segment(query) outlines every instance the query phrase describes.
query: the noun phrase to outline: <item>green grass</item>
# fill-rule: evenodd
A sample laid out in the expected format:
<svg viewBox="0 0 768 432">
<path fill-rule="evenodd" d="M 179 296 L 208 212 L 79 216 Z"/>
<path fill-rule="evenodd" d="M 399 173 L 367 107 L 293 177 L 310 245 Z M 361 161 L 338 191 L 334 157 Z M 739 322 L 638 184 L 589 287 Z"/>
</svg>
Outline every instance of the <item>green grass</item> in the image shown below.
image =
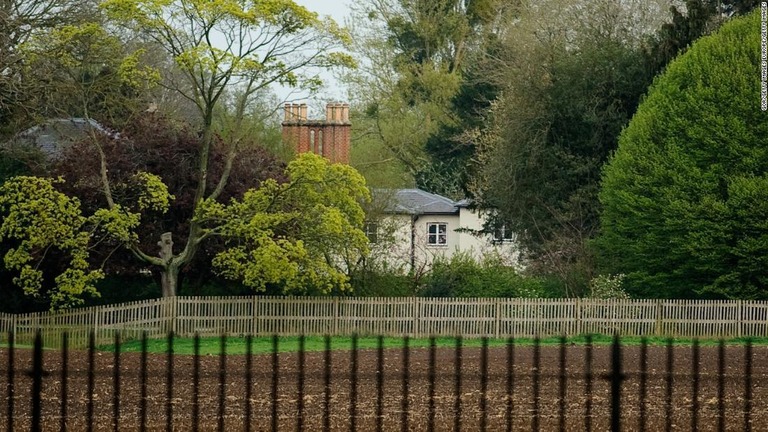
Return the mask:
<svg viewBox="0 0 768 432">
<path fill-rule="evenodd" d="M 243 337 L 226 337 L 226 351 L 227 355 L 242 355 L 247 353 L 247 339 Z M 221 351 L 221 339 L 217 337 L 200 338 L 200 355 L 218 355 Z M 272 337 L 254 337 L 252 341 L 252 351 L 255 355 L 272 353 Z M 194 354 L 193 338 L 174 338 L 173 349 L 175 354 L 188 355 Z M 299 337 L 278 337 L 278 352 L 297 352 L 299 348 Z M 322 351 L 326 348 L 324 337 L 308 336 L 305 340 L 305 351 L 310 352 Z M 335 351 L 351 350 L 352 346 L 352 337 L 332 337 L 331 342 L 331 349 Z M 151 339 L 147 341 L 147 348 L 149 353 L 167 353 L 167 339 Z M 768 338 L 737 338 L 727 340 L 727 345 L 743 345 L 750 339 L 754 345 L 768 345 Z M 359 337 L 358 342 L 358 349 L 375 349 L 378 345 L 378 337 Z M 141 341 L 133 340 L 122 344 L 120 348 L 121 352 L 141 352 Z M 383 340 L 385 349 L 403 348 L 403 339 L 398 337 L 388 337 Z M 436 347 L 456 347 L 456 338 L 435 338 Z M 409 344 L 410 348 L 428 348 L 430 341 L 426 338 L 410 339 Z M 609 336 L 593 335 L 592 343 L 599 346 L 611 344 L 613 339 Z M 561 344 L 561 337 L 549 337 L 540 339 L 541 346 L 554 346 Z M 641 345 L 642 337 L 624 337 L 620 339 L 624 346 Z M 651 346 L 667 345 L 669 338 L 649 337 L 646 342 Z M 566 338 L 566 344 L 585 345 L 587 336 Z M 479 339 L 464 339 L 462 343 L 463 347 L 480 347 L 483 342 Z M 531 338 L 515 339 L 515 346 L 532 346 L 535 340 Z M 507 339 L 489 339 L 488 343 L 490 347 L 498 347 L 507 345 Z M 690 346 L 693 340 L 689 338 L 672 339 L 673 345 Z M 716 346 L 719 341 L 715 339 L 701 339 L 700 346 Z M 98 348 L 103 351 L 114 352 L 114 345 L 105 345 Z"/>
</svg>

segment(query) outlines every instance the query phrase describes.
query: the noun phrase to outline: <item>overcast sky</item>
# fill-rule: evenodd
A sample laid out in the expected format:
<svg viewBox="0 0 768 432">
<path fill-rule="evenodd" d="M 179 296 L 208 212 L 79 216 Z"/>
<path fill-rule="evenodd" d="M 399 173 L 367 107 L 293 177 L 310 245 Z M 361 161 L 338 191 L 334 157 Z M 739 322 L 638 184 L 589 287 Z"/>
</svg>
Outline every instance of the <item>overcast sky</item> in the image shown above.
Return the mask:
<svg viewBox="0 0 768 432">
<path fill-rule="evenodd" d="M 345 20 L 349 15 L 349 6 L 352 0 L 295 0 L 297 3 L 322 16 L 330 15 L 338 24 L 343 25 Z M 338 101 L 344 101 L 345 95 L 344 89 L 339 86 L 332 74 L 328 73 L 322 75 L 323 82 L 326 82 L 326 87 L 316 98 L 325 100 L 332 99 Z M 301 95 L 294 94 L 289 96 L 289 91 L 286 89 L 274 88 L 275 91 L 281 100 L 286 99 L 299 99 L 295 102 L 308 102 L 311 107 L 314 101 L 303 99 Z"/>
<path fill-rule="evenodd" d="M 343 24 L 345 16 L 348 16 L 349 6 L 351 4 L 351 0 L 296 0 L 297 3 L 312 11 L 316 12 L 321 15 L 331 15 L 335 20 L 341 24 Z"/>
</svg>

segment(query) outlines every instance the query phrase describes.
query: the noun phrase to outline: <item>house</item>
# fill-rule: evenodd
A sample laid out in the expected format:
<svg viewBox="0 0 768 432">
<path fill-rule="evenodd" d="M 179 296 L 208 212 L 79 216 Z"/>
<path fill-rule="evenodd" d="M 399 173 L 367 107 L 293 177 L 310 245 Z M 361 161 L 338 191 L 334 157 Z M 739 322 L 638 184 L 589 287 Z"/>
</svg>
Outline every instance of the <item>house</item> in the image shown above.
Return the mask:
<svg viewBox="0 0 768 432">
<path fill-rule="evenodd" d="M 471 207 L 469 200 L 454 201 L 448 198 L 418 189 L 396 189 L 394 190 L 373 190 L 375 210 L 369 211 L 369 218 L 365 229 L 371 243 L 372 256 L 378 257 L 392 267 L 407 271 L 420 271 L 429 269 L 436 258 L 450 259 L 454 254 L 463 253 L 479 261 L 491 253 L 499 254 L 512 264 L 517 258 L 514 236 L 502 229 L 487 232 L 487 214 Z"/>
<path fill-rule="evenodd" d="M 503 226 L 492 233 L 486 231 L 487 214 L 473 208 L 468 200 L 456 201 L 418 189 L 372 190 L 373 202 L 368 211 L 368 220 L 365 229 L 371 244 L 371 256 L 393 268 L 403 271 L 427 271 L 438 256 L 448 259 L 456 253 L 464 253 L 480 260 L 490 252 L 499 253 L 511 263 L 517 262 L 517 251 L 512 233 L 504 231 Z M 294 148 L 297 153 L 312 152 L 323 156 L 335 163 L 349 163 L 351 127 L 348 104 L 331 103 L 326 106 L 326 118 L 322 120 L 308 120 L 306 104 L 287 103 L 284 108 L 283 141 Z"/>
<path fill-rule="evenodd" d="M 77 142 L 87 138 L 91 133 L 104 134 L 112 136 L 119 135 L 109 131 L 93 119 L 74 118 L 62 118 L 50 119 L 38 125 L 34 126 L 19 133 L 1 146 L 6 151 L 17 150 L 39 150 L 48 159 L 58 159 L 65 149 Z"/>
</svg>

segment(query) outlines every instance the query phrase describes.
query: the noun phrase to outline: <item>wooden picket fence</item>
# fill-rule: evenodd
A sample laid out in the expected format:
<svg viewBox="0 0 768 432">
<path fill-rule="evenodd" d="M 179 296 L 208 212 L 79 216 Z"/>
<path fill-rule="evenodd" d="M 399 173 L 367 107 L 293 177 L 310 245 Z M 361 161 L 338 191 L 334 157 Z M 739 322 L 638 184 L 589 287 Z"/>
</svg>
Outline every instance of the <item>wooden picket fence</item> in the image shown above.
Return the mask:
<svg viewBox="0 0 768 432">
<path fill-rule="evenodd" d="M 349 297 L 253 297 L 176 297 L 63 311 L 12 315 L 0 313 L 0 338 L 5 339 L 12 332 L 17 343 L 30 343 L 36 330 L 41 329 L 45 340 L 54 342 L 66 330 L 72 344 L 85 343 L 89 332 L 94 331 L 98 343 L 108 343 L 116 330 L 121 332 L 123 340 L 137 338 L 145 331 L 149 337 L 164 337 L 169 330 L 184 337 L 198 333 L 203 336 L 236 335 L 376 335 L 424 337 L 435 336 L 493 337 L 497 338 L 616 333 L 627 336 L 654 336 L 700 338 L 768 337 L 768 302 L 758 301 L 657 300 L 533 299 L 511 298 L 431 298 L 411 297 L 389 298 Z"/>
</svg>

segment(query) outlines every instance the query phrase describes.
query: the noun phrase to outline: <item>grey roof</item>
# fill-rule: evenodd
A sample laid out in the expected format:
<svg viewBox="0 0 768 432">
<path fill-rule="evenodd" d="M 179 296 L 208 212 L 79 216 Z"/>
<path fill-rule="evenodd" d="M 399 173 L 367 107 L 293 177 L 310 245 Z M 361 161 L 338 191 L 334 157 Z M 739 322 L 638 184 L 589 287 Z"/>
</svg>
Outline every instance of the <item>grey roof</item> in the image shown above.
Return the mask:
<svg viewBox="0 0 768 432">
<path fill-rule="evenodd" d="M 379 199 L 386 200 L 384 208 L 385 212 L 389 213 L 418 215 L 419 214 L 455 214 L 459 212 L 459 207 L 457 202 L 445 197 L 414 188 L 415 189 L 397 189 L 393 190 L 383 189 L 373 191 L 374 199 Z"/>
<path fill-rule="evenodd" d="M 38 148 L 49 157 L 55 158 L 68 146 L 86 137 L 87 132 L 91 130 L 95 130 L 101 133 L 110 134 L 106 129 L 93 119 L 75 118 L 62 118 L 58 119 L 51 119 L 40 125 L 35 126 L 19 133 L 8 143 L 13 146 L 18 145 L 24 145 Z"/>
</svg>

